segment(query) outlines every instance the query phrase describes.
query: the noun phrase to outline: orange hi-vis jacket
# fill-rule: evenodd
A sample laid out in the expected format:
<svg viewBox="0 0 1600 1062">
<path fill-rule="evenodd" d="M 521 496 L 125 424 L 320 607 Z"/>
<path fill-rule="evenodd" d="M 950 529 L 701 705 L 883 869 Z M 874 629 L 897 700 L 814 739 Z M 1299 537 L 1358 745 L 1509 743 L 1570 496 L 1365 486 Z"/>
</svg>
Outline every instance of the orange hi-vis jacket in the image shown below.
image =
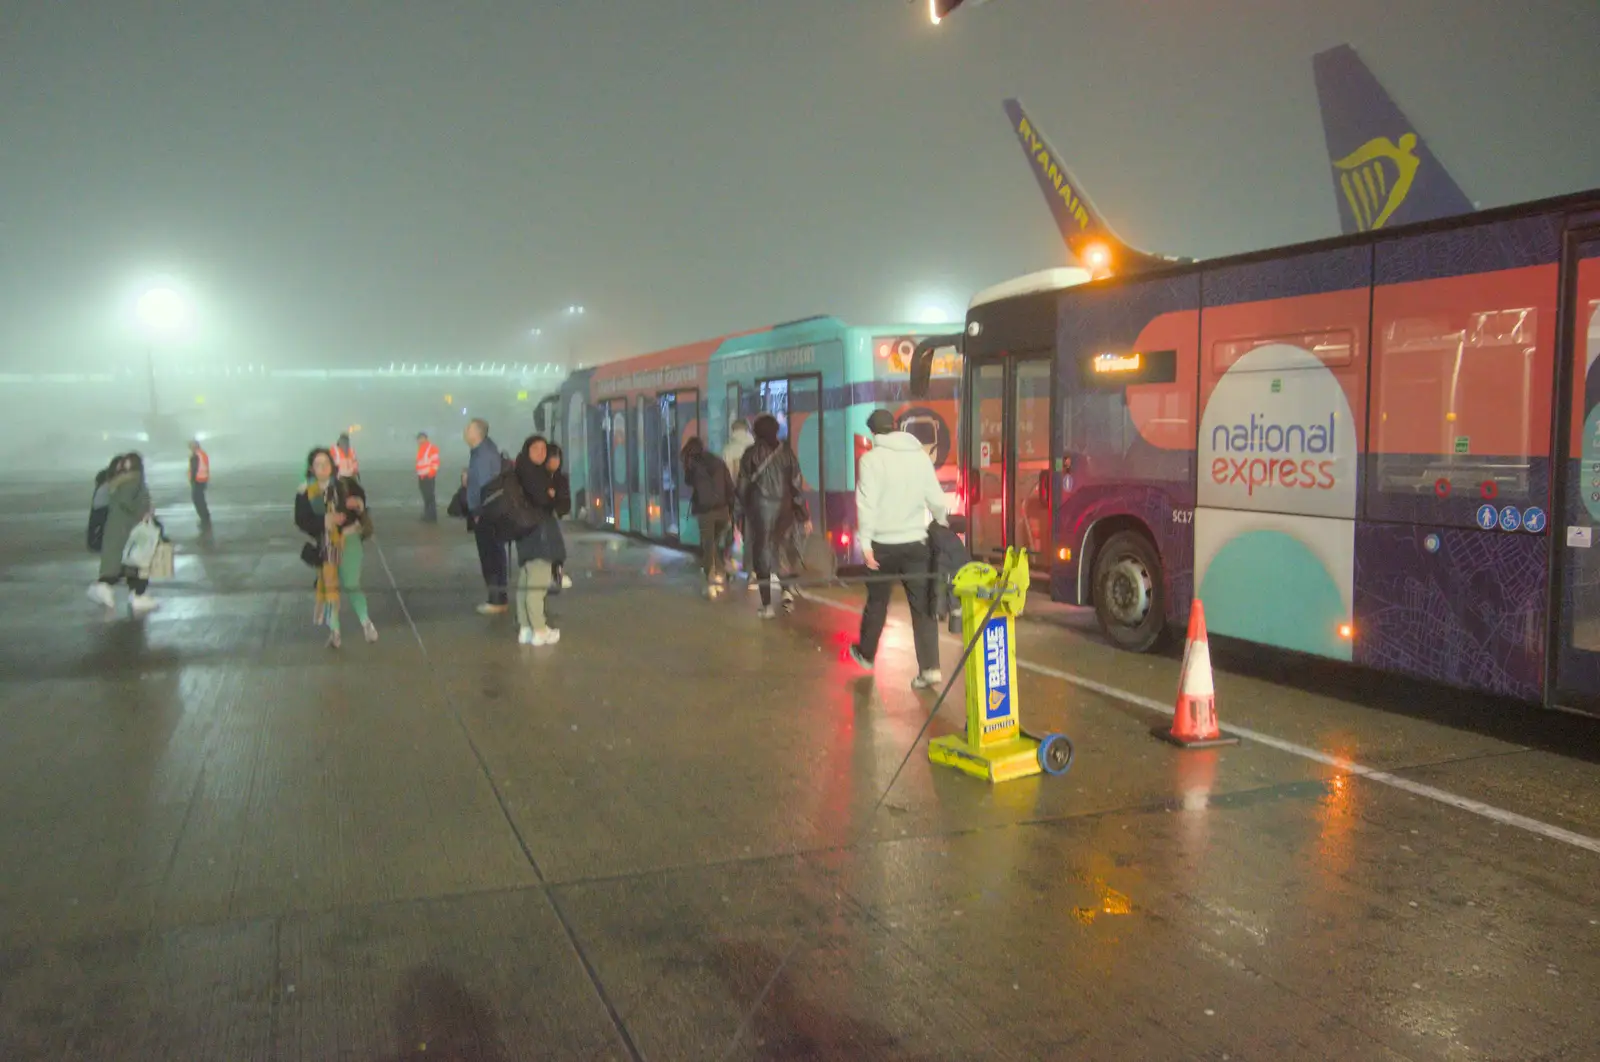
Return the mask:
<svg viewBox="0 0 1600 1062">
<path fill-rule="evenodd" d="M 440 470 L 441 458 L 439 447 L 430 440 L 419 444 L 416 460 L 416 472 L 419 479 L 434 479 Z"/>
<path fill-rule="evenodd" d="M 350 478 L 359 474 L 359 464 L 352 446 L 349 450 L 342 449 L 336 444 L 331 449 L 338 476 L 345 478 Z"/>
<path fill-rule="evenodd" d="M 209 457 L 203 449 L 198 449 L 193 454 L 194 460 L 191 467 L 191 482 L 199 484 L 209 483 Z"/>
</svg>

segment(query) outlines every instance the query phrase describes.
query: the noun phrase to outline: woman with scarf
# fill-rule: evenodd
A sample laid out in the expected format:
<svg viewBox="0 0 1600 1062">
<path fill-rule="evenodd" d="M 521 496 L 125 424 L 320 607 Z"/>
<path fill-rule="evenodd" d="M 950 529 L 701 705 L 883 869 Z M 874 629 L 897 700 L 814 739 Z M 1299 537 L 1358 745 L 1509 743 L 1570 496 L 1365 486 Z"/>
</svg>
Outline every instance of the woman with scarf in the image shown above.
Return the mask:
<svg viewBox="0 0 1600 1062">
<path fill-rule="evenodd" d="M 514 461 L 516 479 L 535 514 L 532 528 L 515 541 L 518 564 L 516 605 L 519 624 L 519 644 L 537 646 L 555 645 L 560 639 L 560 630 L 549 625 L 545 605 L 554 576 L 554 564 L 558 555 L 560 532 L 555 515 L 558 494 L 554 477 L 547 467 L 549 444 L 543 436 L 535 434 L 527 438 Z"/>
<path fill-rule="evenodd" d="M 342 593 L 347 595 L 368 643 L 377 641 L 378 633 L 369 617 L 366 597 L 361 589 L 361 572 L 365 541 L 373 532 L 364 491 L 354 479 L 337 477 L 332 452 L 323 446 L 309 451 L 306 473 L 307 483 L 295 498 L 295 520 L 297 527 L 314 541 L 305 556 L 316 561 L 317 577 L 315 592 L 314 622 L 327 625 L 331 631 L 328 645 L 337 650 L 341 645 L 340 609 Z"/>
<path fill-rule="evenodd" d="M 803 490 L 803 478 L 798 458 L 786 442 L 779 440 L 779 422 L 769 414 L 763 414 L 751 425 L 756 442 L 742 455 L 735 498 L 742 514 L 748 555 L 756 576 L 762 604 L 758 614 L 765 619 L 773 619 L 771 576 L 777 572 L 780 577 L 796 573 L 800 567 L 800 535 L 811 531 L 811 521 Z M 784 611 L 793 612 L 795 592 L 786 586 L 783 591 Z"/>
<path fill-rule="evenodd" d="M 103 529 L 100 534 L 100 554 L 99 578 L 88 590 L 89 599 L 108 608 L 115 608 L 114 586 L 125 580 L 130 590 L 129 605 L 136 615 L 156 610 L 158 603 L 148 594 L 148 580 L 135 569 L 123 566 L 123 555 L 135 527 L 142 522 L 153 520 L 153 505 L 146 485 L 141 455 L 135 452 L 123 455 L 113 462 L 112 474 L 104 483 L 107 504 Z"/>
</svg>

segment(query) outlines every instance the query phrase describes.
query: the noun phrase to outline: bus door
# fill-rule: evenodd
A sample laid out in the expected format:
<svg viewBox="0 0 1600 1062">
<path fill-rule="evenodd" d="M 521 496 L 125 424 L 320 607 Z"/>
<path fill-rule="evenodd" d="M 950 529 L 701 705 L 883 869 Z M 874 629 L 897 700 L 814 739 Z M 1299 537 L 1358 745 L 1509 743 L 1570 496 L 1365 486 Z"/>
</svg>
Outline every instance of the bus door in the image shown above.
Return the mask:
<svg viewBox="0 0 1600 1062">
<path fill-rule="evenodd" d="M 964 481 L 967 493 L 968 545 L 973 558 L 994 563 L 1002 559 L 1006 548 L 1014 545 L 1027 551 L 1032 567 L 1048 568 L 1052 559 L 1050 431 L 1052 356 L 1045 352 L 969 361 L 965 389 Z"/>
<path fill-rule="evenodd" d="M 779 438 L 788 441 L 799 461 L 803 479 L 803 494 L 816 531 L 826 537 L 827 523 L 824 502 L 823 456 L 825 452 L 821 403 L 821 374 L 801 374 L 792 376 L 757 381 L 757 392 L 760 411 L 774 416 L 779 421 Z"/>
<path fill-rule="evenodd" d="M 642 484 L 645 517 L 643 531 L 649 538 L 660 539 L 666 535 L 666 519 L 671 491 L 673 458 L 671 437 L 674 417 L 674 396 L 669 392 L 649 400 L 640 398 L 642 419 L 641 436 L 643 443 Z"/>
<path fill-rule="evenodd" d="M 606 523 L 624 531 L 629 523 L 629 475 L 630 467 L 628 437 L 628 408 L 626 399 L 620 398 L 604 403 L 605 417 L 603 425 L 606 453 Z"/>
<path fill-rule="evenodd" d="M 657 411 L 653 427 L 654 447 L 654 463 L 649 471 L 652 495 L 651 534 L 657 537 L 665 536 L 694 544 L 698 539 L 690 513 L 690 501 L 680 456 L 683 445 L 699 431 L 698 412 L 699 390 L 689 389 L 662 393 L 656 397 Z"/>
<path fill-rule="evenodd" d="M 1567 458 L 1558 465 L 1555 521 L 1550 527 L 1556 577 L 1552 582 L 1553 648 L 1549 698 L 1553 703 L 1592 711 L 1600 710 L 1600 363 L 1600 227 L 1569 234 L 1564 281 L 1568 315 L 1561 328 L 1569 382 L 1561 445 L 1557 450 Z M 1525 530 L 1537 530 L 1529 524 L 1546 520 L 1536 508 L 1521 514 Z"/>
</svg>

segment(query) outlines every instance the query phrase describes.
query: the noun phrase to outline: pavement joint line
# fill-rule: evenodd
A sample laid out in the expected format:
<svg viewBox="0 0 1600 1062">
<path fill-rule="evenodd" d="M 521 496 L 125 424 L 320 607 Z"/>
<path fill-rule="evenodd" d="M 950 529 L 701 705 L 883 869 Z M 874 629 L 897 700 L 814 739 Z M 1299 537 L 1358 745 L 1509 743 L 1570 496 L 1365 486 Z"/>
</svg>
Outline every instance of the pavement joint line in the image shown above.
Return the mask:
<svg viewBox="0 0 1600 1062">
<path fill-rule="evenodd" d="M 490 769 L 462 714 L 447 689 L 442 687 L 422 635 L 407 605 L 380 543 L 375 543 L 375 550 L 396 598 L 428 667 L 430 677 L 445 699 L 478 763 L 485 780 L 499 805 L 507 825 L 535 875 L 540 889 L 625 1049 L 635 1062 L 643 1062 L 643 1056 L 587 954 L 571 922 L 546 883 L 545 876 L 516 822 Z"/>
<path fill-rule="evenodd" d="M 1380 770 L 1251 728 L 1228 724 L 1223 730 L 1247 740 L 1363 778 L 1509 826 L 1595 853 L 1600 855 L 1600 838 L 1593 837 L 1433 786 L 1411 780 L 1389 771 Z M 1054 678 L 1104 696 L 1169 716 L 1175 715 L 1175 707 L 1148 697 L 1066 671 L 1026 660 L 1018 656 L 1017 666 L 1045 676 Z M 804 600 L 858 616 L 861 609 L 849 604 L 802 591 Z M 956 641 L 942 631 L 941 641 Z"/>
</svg>

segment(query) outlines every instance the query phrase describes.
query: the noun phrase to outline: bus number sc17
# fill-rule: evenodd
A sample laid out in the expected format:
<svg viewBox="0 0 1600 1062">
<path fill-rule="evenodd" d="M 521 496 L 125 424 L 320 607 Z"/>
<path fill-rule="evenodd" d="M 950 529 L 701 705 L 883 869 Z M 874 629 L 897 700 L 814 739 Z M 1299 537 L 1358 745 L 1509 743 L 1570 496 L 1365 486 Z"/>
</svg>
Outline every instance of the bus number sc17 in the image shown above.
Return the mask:
<svg viewBox="0 0 1600 1062">
<path fill-rule="evenodd" d="M 1172 522 L 1176 524 L 1192 524 L 1194 517 L 1194 510 L 1190 509 L 1172 509 Z"/>
</svg>

